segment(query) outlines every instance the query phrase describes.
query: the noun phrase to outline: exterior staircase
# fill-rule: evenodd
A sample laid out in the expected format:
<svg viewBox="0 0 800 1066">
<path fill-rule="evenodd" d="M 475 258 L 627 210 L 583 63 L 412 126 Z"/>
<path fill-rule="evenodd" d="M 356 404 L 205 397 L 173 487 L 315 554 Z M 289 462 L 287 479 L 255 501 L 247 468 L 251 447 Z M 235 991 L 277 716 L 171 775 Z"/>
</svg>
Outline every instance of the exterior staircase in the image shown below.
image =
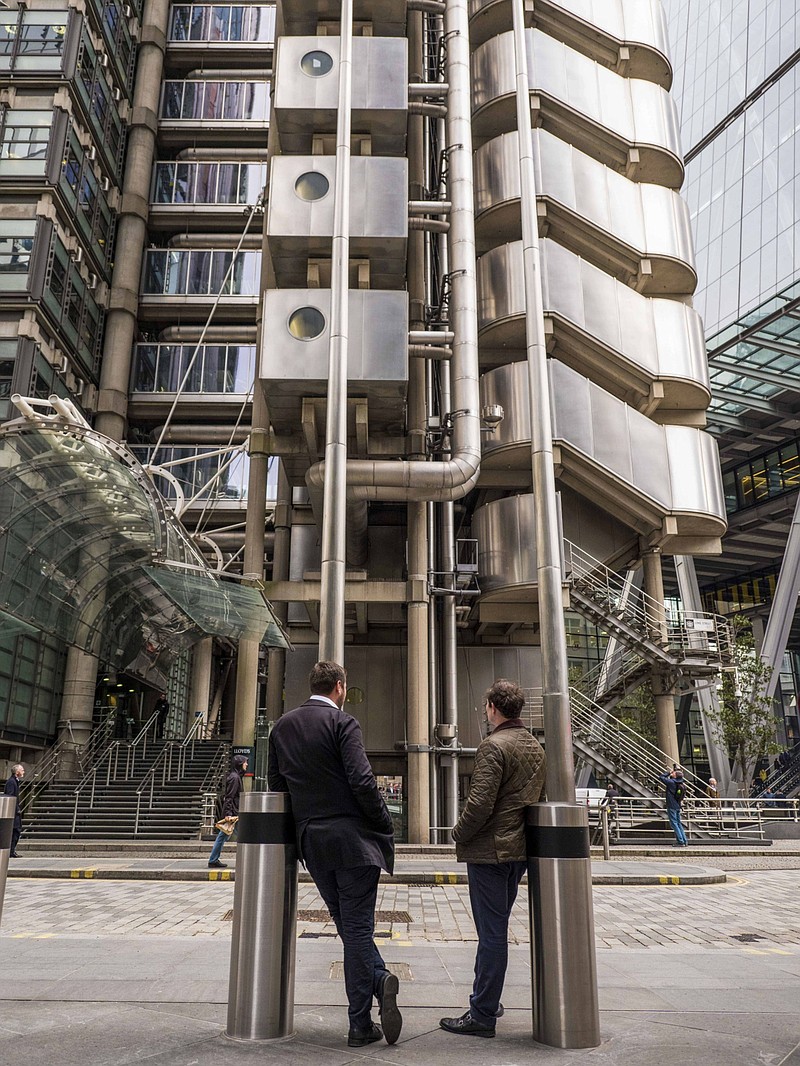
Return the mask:
<svg viewBox="0 0 800 1066">
<path fill-rule="evenodd" d="M 187 741 L 151 741 L 131 759 L 132 743 L 116 741 L 110 743 L 81 780 L 54 781 L 36 794 L 25 815 L 24 837 L 28 839 L 139 839 L 144 838 L 197 839 L 202 824 L 204 796 L 218 791 L 221 778 L 228 769 L 229 745 L 221 741 L 191 739 Z"/>
<path fill-rule="evenodd" d="M 619 652 L 580 678 L 570 689 L 573 743 L 576 756 L 603 777 L 613 781 L 627 795 L 654 800 L 663 798 L 663 786 L 658 777 L 670 764 L 669 756 L 615 716 L 612 709 L 654 672 L 663 675 L 671 685 L 682 679 L 709 678 L 733 666 L 733 635 L 728 621 L 721 616 L 699 612 L 671 611 L 574 544 L 564 540 L 565 569 L 572 608 L 616 640 Z M 691 773 L 684 774 L 688 794 L 702 795 L 703 783 Z M 537 697 L 534 692 L 527 701 L 532 725 L 536 729 Z M 797 759 L 795 788 L 800 792 L 800 757 Z"/>
</svg>

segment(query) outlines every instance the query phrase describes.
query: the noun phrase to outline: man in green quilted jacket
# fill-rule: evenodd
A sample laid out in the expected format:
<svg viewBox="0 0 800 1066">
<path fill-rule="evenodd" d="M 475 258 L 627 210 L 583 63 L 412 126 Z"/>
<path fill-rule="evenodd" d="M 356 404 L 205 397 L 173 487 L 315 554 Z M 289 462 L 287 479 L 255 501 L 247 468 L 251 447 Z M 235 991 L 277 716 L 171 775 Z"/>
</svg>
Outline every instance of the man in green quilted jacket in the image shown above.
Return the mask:
<svg viewBox="0 0 800 1066">
<path fill-rule="evenodd" d="M 496 1018 L 502 1013 L 500 1002 L 508 961 L 508 927 L 510 914 L 526 864 L 524 808 L 544 798 L 545 776 L 545 757 L 543 749 L 521 721 L 525 697 L 517 684 L 499 678 L 486 693 L 486 716 L 492 732 L 478 747 L 469 795 L 453 833 L 459 861 L 466 861 L 470 899 L 478 936 L 474 983 L 468 1009 L 461 1017 L 440 1019 L 440 1027 L 451 1033 L 481 1037 L 495 1037 Z"/>
</svg>

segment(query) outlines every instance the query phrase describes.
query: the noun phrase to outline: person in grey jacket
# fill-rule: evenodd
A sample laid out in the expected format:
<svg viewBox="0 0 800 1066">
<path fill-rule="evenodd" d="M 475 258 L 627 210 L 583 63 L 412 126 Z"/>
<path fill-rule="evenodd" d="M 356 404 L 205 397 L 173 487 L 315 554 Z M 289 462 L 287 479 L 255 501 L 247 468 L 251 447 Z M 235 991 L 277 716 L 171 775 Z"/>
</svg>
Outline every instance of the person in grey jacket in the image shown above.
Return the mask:
<svg viewBox="0 0 800 1066">
<path fill-rule="evenodd" d="M 500 1000 L 508 962 L 508 927 L 511 910 L 526 866 L 525 807 L 543 798 L 545 785 L 545 756 L 542 748 L 520 719 L 525 697 L 517 684 L 498 678 L 486 694 L 486 715 L 493 732 L 478 746 L 469 794 L 453 833 L 459 861 L 466 861 L 471 905 L 478 935 L 474 982 L 468 1010 L 458 1018 L 441 1018 L 439 1027 L 454 1034 L 494 1038 L 496 1019 L 502 1012 Z"/>
</svg>

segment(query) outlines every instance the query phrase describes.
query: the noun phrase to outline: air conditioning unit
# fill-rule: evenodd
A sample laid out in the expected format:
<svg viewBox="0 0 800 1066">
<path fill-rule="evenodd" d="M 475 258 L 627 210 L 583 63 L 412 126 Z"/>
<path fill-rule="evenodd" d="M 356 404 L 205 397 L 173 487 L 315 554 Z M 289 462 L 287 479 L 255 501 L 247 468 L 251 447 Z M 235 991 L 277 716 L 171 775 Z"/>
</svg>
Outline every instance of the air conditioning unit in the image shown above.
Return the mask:
<svg viewBox="0 0 800 1066">
<path fill-rule="evenodd" d="M 88 285 L 89 289 L 93 291 L 97 288 L 98 282 L 98 276 L 93 273 L 89 273 Z"/>
</svg>

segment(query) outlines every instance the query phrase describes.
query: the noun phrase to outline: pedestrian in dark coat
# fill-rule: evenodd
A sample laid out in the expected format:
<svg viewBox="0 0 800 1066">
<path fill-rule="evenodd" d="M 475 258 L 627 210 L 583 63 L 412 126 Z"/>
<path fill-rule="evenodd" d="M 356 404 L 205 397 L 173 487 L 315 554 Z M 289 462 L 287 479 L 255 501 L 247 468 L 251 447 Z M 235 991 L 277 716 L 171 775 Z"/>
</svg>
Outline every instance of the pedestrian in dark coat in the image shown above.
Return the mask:
<svg viewBox="0 0 800 1066">
<path fill-rule="evenodd" d="M 297 830 L 300 853 L 336 925 L 344 947 L 345 984 L 349 1005 L 348 1047 L 362 1047 L 384 1037 L 389 1044 L 397 1042 L 403 1022 L 396 1001 L 399 986 L 397 977 L 388 971 L 374 941 L 374 916 L 380 870 L 392 872 L 394 859 L 393 824 L 366 756 L 360 725 L 356 719 L 342 710 L 347 688 L 345 668 L 326 660 L 315 665 L 309 677 L 310 697 L 303 705 L 282 716 L 275 724 L 269 738 L 268 781 L 271 790 L 289 793 Z M 383 1029 L 371 1021 L 372 996 L 378 1001 Z"/>
<path fill-rule="evenodd" d="M 25 770 L 23 764 L 15 764 L 12 769 L 12 773 L 5 785 L 4 795 L 16 797 L 16 804 L 12 830 L 10 853 L 11 858 L 18 857 L 17 850 L 17 844 L 22 831 L 22 822 L 19 797 L 21 782 L 25 774 Z"/>
<path fill-rule="evenodd" d="M 238 754 L 234 759 L 233 767 L 226 779 L 222 810 L 222 819 L 232 817 L 238 817 L 240 797 L 243 786 L 243 778 L 248 766 L 247 757 Z M 236 831 L 235 826 L 232 834 L 220 829 L 214 844 L 208 863 L 209 868 L 227 868 L 227 864 L 220 861 L 220 856 L 224 843 L 232 837 Z"/>
</svg>

